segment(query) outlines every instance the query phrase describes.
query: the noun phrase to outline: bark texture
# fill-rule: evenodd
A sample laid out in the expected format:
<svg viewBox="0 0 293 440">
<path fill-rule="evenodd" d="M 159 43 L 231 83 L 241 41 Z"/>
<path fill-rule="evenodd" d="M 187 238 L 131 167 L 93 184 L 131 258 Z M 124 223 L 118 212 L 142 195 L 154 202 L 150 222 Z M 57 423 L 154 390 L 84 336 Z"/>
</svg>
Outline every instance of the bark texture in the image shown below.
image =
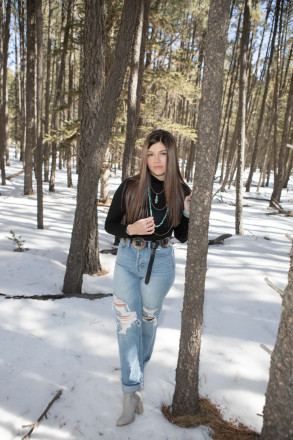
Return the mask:
<svg viewBox="0 0 293 440">
<path fill-rule="evenodd" d="M 53 111 L 51 124 L 52 126 L 52 132 L 58 129 L 58 121 L 57 114 L 55 110 L 57 108 L 60 106 L 61 102 L 62 93 L 66 71 L 66 58 L 68 50 L 70 30 L 71 25 L 73 0 L 68 0 L 67 6 L 67 10 L 66 25 L 64 31 L 64 35 L 62 47 L 62 50 L 59 68 L 56 80 L 56 84 Z M 54 192 L 55 190 L 55 176 L 56 172 L 57 152 L 57 144 L 55 140 L 52 144 L 51 174 L 50 175 L 49 191 Z"/>
<path fill-rule="evenodd" d="M 250 11 L 249 0 L 245 0 L 242 37 L 241 42 L 240 65 L 240 79 L 239 96 L 240 118 L 240 139 L 238 147 L 237 169 L 236 190 L 236 201 L 235 226 L 236 234 L 243 235 L 243 183 L 244 161 L 246 134 L 246 112 L 247 90 L 247 71 L 248 51 L 250 27 Z"/>
<path fill-rule="evenodd" d="M 264 416 L 263 427 L 261 435 L 261 440 L 292 440 L 293 436 L 293 243 L 290 254 L 290 265 L 288 277 L 288 283 L 284 293 L 282 308 L 283 308 L 277 339 L 271 358 L 270 373 L 268 386 L 266 394 L 266 401 L 264 409 Z"/>
<path fill-rule="evenodd" d="M 26 107 L 25 74 L 26 68 L 25 45 L 25 39 L 24 32 L 25 22 L 24 1 L 22 0 L 17 0 L 18 10 L 18 17 L 20 52 L 21 63 L 20 72 L 20 92 L 21 96 L 20 119 L 20 142 L 21 154 L 20 158 L 24 163 L 25 157 L 26 130 Z"/>
<path fill-rule="evenodd" d="M 25 163 L 24 194 L 29 195 L 33 194 L 33 154 L 36 144 L 36 135 L 35 100 L 36 93 L 35 80 L 35 4 L 35 0 L 27 0 L 27 62 L 26 85 L 26 135 L 25 158 Z"/>
<path fill-rule="evenodd" d="M 7 77 L 8 48 L 10 32 L 9 34 L 11 11 L 11 2 L 12 1 L 8 0 L 5 10 L 2 3 L 2 0 L 0 4 L 1 10 L 5 11 L 5 17 L 1 14 L 0 30 L 2 39 L 2 44 L 0 44 L 0 55 L 2 59 L 0 62 L 0 69 L 1 67 L 0 76 L 0 90 L 1 88 L 0 97 L 0 164 L 2 179 L 2 185 L 6 185 L 5 161 L 4 160 L 8 142 L 8 100 Z"/>
<path fill-rule="evenodd" d="M 63 293 L 81 293 L 83 276 L 85 265 L 85 256 L 87 249 L 90 228 L 93 211 L 96 207 L 98 182 L 105 152 L 115 118 L 118 102 L 122 87 L 128 60 L 138 12 L 142 0 L 125 0 L 119 30 L 117 37 L 114 58 L 110 69 L 107 83 L 102 94 L 100 108 L 91 107 L 92 100 L 90 98 L 88 110 L 83 116 L 87 118 L 88 128 L 81 133 L 81 160 L 79 166 L 79 177 L 77 197 L 77 204 L 70 248 L 66 270 L 63 289 Z M 90 49 L 96 60 L 99 55 L 95 50 L 99 44 L 95 35 L 98 26 L 91 27 L 90 22 L 85 21 L 85 29 L 89 27 L 93 40 L 85 40 L 84 55 L 85 63 L 91 62 L 86 52 Z M 83 106 L 88 95 L 90 88 L 87 89 L 90 80 L 96 81 L 96 76 L 92 76 L 92 72 L 87 70 L 85 65 L 84 96 Z M 90 20 L 90 14 L 97 15 L 102 2 L 96 1 L 86 1 L 86 7 L 91 11 L 86 20 Z"/>
<path fill-rule="evenodd" d="M 270 206 L 274 206 L 274 203 L 279 203 L 280 201 L 282 189 L 284 185 L 286 176 L 286 149 L 287 143 L 289 143 L 293 112 L 293 75 L 292 73 L 289 92 L 288 97 L 283 130 L 278 162 L 278 170 L 275 177 L 274 184 L 274 189 L 271 198 Z"/>
<path fill-rule="evenodd" d="M 126 137 L 123 156 L 122 175 L 122 181 L 131 175 L 131 168 L 132 158 L 135 148 L 135 143 L 137 135 L 137 129 L 139 117 L 144 66 L 145 44 L 147 31 L 150 0 L 146 0 L 141 3 L 141 7 L 139 12 L 133 47 L 129 84 L 128 93 L 127 124 L 126 133 Z"/>
<path fill-rule="evenodd" d="M 36 0 L 35 4 L 36 6 L 36 26 L 37 48 L 37 57 L 36 55 L 37 63 L 37 147 L 35 156 L 36 158 L 36 168 L 37 190 L 37 225 L 38 229 L 44 229 L 43 218 L 43 188 L 42 179 L 43 157 L 42 121 L 43 107 L 42 101 L 43 85 L 43 23 L 42 4 L 42 0 Z"/>
<path fill-rule="evenodd" d="M 53 9 L 52 2 L 53 1 L 49 0 L 48 3 L 48 27 L 47 34 L 48 32 L 47 41 L 46 69 L 45 93 L 44 106 L 44 130 L 45 134 L 49 133 L 49 123 L 50 101 L 50 96 L 51 90 L 50 86 L 51 66 L 51 59 L 52 51 L 51 44 L 52 46 L 51 35 L 51 25 Z M 44 181 L 49 183 L 49 169 L 50 149 L 48 141 L 44 142 Z"/>
<path fill-rule="evenodd" d="M 270 81 L 271 77 L 271 70 L 275 48 L 275 43 L 277 32 L 279 16 L 280 6 L 281 0 L 276 0 L 275 19 L 272 38 L 270 54 L 267 71 L 265 86 L 263 95 L 262 99 L 262 103 L 256 132 L 254 144 L 253 153 L 251 161 L 250 172 L 246 184 L 246 192 L 249 192 L 251 187 L 254 170 L 255 170 L 258 151 L 258 144 L 260 140 L 260 137 L 263 124 L 263 120 L 265 112 L 265 108 L 268 94 Z"/>
<path fill-rule="evenodd" d="M 230 0 L 212 0 L 210 6 L 202 88 L 202 96 L 199 109 L 198 140 L 195 173 L 194 188 L 191 203 L 191 209 L 187 255 L 185 287 L 179 354 L 176 375 L 176 383 L 172 406 L 172 412 L 173 416 L 192 415 L 198 412 L 199 408 L 198 383 L 199 361 L 203 315 L 204 291 L 207 266 L 208 232 L 214 174 L 218 142 L 221 113 L 221 105 L 223 85 L 223 71 L 228 29 Z"/>
</svg>

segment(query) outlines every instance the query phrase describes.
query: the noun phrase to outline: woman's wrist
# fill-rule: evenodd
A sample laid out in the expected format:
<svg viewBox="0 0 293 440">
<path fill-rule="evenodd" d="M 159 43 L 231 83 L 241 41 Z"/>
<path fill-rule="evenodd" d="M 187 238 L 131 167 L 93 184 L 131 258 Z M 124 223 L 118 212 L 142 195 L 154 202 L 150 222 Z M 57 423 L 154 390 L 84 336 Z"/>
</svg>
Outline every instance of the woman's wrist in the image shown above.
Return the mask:
<svg viewBox="0 0 293 440">
<path fill-rule="evenodd" d="M 187 212 L 184 208 L 183 213 L 183 215 L 188 218 L 189 218 L 190 215 L 189 212 Z"/>
</svg>

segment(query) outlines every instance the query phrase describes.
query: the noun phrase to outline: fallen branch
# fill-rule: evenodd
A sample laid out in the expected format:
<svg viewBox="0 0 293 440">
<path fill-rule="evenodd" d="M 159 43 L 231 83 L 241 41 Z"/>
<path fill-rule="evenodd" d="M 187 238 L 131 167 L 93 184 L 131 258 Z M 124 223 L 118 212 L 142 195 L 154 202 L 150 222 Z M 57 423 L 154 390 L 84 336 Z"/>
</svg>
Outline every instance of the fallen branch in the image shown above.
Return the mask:
<svg viewBox="0 0 293 440">
<path fill-rule="evenodd" d="M 261 201 L 265 201 L 270 202 L 270 199 L 258 197 L 248 196 L 243 196 L 244 199 L 249 199 Z"/>
<path fill-rule="evenodd" d="M 272 355 L 272 351 L 267 347 L 263 344 L 260 344 L 260 347 L 264 350 L 270 355 Z"/>
<path fill-rule="evenodd" d="M 35 295 L 31 296 L 19 295 L 11 296 L 1 293 L 0 292 L 0 296 L 4 296 L 6 300 L 7 299 L 23 299 L 44 300 L 54 300 L 72 298 L 76 298 L 87 299 L 91 300 L 104 298 L 106 297 L 113 296 L 113 294 L 111 293 L 103 294 L 105 293 L 90 294 L 86 293 L 76 294 L 67 294 L 45 295 Z"/>
<path fill-rule="evenodd" d="M 27 440 L 30 436 L 34 430 L 39 425 L 40 421 L 44 418 L 51 407 L 56 400 L 59 399 L 62 393 L 62 390 L 59 390 L 54 397 L 47 406 L 43 413 L 41 415 L 38 419 L 32 426 L 32 427 L 28 433 L 21 439 L 23 440 Z M 25 427 L 24 425 L 23 427 Z"/>
<path fill-rule="evenodd" d="M 113 248 L 111 249 L 104 249 L 100 251 L 100 253 L 105 254 L 110 254 L 117 255 L 118 248 L 111 247 Z"/>
<path fill-rule="evenodd" d="M 102 199 L 98 199 L 98 203 L 97 201 L 98 206 L 110 207 L 109 206 L 111 205 L 112 199 L 108 198 L 104 198 Z"/>
<path fill-rule="evenodd" d="M 266 215 L 284 215 L 289 217 L 293 217 L 293 211 L 289 211 L 282 209 L 278 209 L 277 211 L 273 211 L 273 212 L 266 213 Z"/>
<path fill-rule="evenodd" d="M 283 300 L 284 295 L 284 291 L 283 290 L 279 288 L 275 285 L 267 278 L 264 279 L 267 284 L 280 295 Z"/>
<path fill-rule="evenodd" d="M 245 207 L 250 207 L 253 205 L 249 204 L 244 204 L 242 205 L 243 209 Z M 232 206 L 236 206 L 236 203 L 234 203 L 230 202 L 229 205 Z"/>
<path fill-rule="evenodd" d="M 270 208 L 274 207 L 275 209 L 279 210 L 283 210 L 282 206 L 277 201 L 273 200 L 271 200 L 270 203 Z"/>
<path fill-rule="evenodd" d="M 220 236 L 215 239 L 209 240 L 208 243 L 210 245 L 220 244 L 224 244 L 223 241 L 228 238 L 232 237 L 232 234 L 224 234 Z"/>
<path fill-rule="evenodd" d="M 10 180 L 14 178 L 15 177 L 19 176 L 19 175 L 24 173 L 24 169 L 20 171 L 11 175 L 6 177 L 7 180 Z"/>
<path fill-rule="evenodd" d="M 219 192 L 223 189 L 220 187 L 212 196 L 213 199 L 218 193 Z M 226 192 L 226 190 L 225 190 L 222 192 Z"/>
</svg>

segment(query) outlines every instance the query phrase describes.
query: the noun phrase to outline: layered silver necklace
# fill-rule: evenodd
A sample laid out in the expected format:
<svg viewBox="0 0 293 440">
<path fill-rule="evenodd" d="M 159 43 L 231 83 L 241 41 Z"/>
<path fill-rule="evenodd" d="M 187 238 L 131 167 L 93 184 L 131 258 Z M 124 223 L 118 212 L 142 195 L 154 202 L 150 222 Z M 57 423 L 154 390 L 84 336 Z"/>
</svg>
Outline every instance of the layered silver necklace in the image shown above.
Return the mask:
<svg viewBox="0 0 293 440">
<path fill-rule="evenodd" d="M 154 203 L 156 204 L 158 203 L 159 199 L 159 195 L 163 193 L 164 192 L 164 188 L 161 192 L 157 193 L 155 192 L 151 186 L 150 187 L 151 189 L 155 195 L 155 200 L 153 204 L 153 201 L 150 192 L 149 193 L 149 202 L 151 206 L 153 206 L 154 209 L 158 211 L 161 211 L 165 209 L 167 205 L 163 206 L 162 208 L 158 208 L 156 205 L 155 207 Z"/>
<path fill-rule="evenodd" d="M 150 187 L 152 191 L 155 195 L 155 202 L 153 203 L 157 204 L 159 199 L 159 198 L 158 196 L 164 192 L 164 187 L 162 191 L 157 193 L 152 187 L 151 185 Z"/>
</svg>

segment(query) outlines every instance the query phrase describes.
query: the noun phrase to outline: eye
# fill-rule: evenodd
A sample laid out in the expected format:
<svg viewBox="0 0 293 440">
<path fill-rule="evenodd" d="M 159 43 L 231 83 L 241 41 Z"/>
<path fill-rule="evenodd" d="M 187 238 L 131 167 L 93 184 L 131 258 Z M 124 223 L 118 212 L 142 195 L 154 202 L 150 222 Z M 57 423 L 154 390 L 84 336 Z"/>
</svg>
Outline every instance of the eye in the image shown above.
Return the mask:
<svg viewBox="0 0 293 440">
<path fill-rule="evenodd" d="M 147 157 L 149 157 L 153 156 L 153 153 L 149 153 L 148 152 Z"/>
</svg>

